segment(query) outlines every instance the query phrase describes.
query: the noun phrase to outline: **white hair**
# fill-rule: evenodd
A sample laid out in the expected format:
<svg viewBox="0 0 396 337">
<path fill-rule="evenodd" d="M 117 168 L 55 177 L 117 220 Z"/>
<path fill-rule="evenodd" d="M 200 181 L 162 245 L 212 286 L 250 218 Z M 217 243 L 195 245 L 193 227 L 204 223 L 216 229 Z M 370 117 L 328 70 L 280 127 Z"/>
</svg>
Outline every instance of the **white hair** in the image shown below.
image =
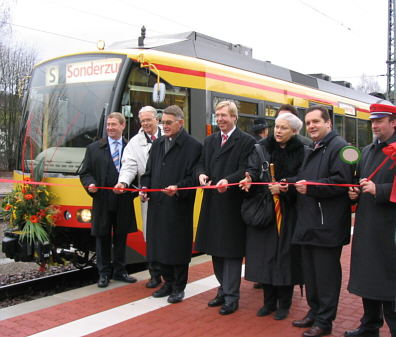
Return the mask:
<svg viewBox="0 0 396 337">
<path fill-rule="evenodd" d="M 298 117 L 293 114 L 289 112 L 284 112 L 286 113 L 279 114 L 275 121 L 275 123 L 279 120 L 284 120 L 288 121 L 289 124 L 292 129 L 297 132 L 298 134 L 301 129 L 303 125 L 303 123 Z"/>
<path fill-rule="evenodd" d="M 157 111 L 154 107 L 150 106 L 143 106 L 139 111 L 139 116 L 140 116 L 142 112 L 151 112 L 153 113 L 153 117 L 156 118 L 157 118 Z"/>
</svg>

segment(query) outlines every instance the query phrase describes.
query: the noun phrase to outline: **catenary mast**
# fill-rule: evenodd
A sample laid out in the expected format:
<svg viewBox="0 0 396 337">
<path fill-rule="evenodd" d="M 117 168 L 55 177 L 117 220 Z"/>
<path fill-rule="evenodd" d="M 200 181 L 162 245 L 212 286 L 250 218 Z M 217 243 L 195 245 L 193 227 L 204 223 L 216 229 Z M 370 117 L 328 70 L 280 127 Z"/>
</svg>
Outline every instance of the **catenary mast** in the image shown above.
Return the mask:
<svg viewBox="0 0 396 337">
<path fill-rule="evenodd" d="M 395 0 L 389 0 L 388 4 L 388 45 L 387 68 L 387 97 L 394 105 L 396 102 L 396 96 L 395 87 L 396 82 L 395 59 L 395 38 L 396 32 L 395 19 L 396 15 L 395 10 Z"/>
</svg>

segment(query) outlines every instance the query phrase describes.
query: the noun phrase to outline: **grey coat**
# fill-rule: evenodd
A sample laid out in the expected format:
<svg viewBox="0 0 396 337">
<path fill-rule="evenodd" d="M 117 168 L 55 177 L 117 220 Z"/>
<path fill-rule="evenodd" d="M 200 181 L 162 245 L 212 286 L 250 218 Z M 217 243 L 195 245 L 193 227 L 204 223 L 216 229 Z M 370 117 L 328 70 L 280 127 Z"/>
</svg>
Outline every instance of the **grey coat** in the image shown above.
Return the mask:
<svg viewBox="0 0 396 337">
<path fill-rule="evenodd" d="M 359 198 L 353 237 L 351 259 L 350 278 L 348 288 L 350 292 L 362 297 L 375 300 L 392 301 L 396 300 L 396 203 L 390 202 L 390 194 L 394 177 L 396 173 L 396 168 L 390 169 L 393 162 L 389 160 L 378 172 L 372 180 L 376 186 L 376 197 L 368 193 L 361 194 Z M 362 159 L 358 166 L 358 176 L 366 179 L 385 158 L 382 148 L 388 144 L 396 141 L 396 133 L 392 138 L 383 144 L 371 144 L 364 148 Z"/>
</svg>

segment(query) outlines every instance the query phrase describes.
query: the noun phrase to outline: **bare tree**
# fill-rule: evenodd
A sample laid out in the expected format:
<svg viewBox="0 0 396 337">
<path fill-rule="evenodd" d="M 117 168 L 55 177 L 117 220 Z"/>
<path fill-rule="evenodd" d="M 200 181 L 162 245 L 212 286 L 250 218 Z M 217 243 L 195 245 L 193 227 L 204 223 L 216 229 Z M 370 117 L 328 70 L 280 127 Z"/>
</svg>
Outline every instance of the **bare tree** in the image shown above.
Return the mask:
<svg viewBox="0 0 396 337">
<path fill-rule="evenodd" d="M 11 26 L 10 22 L 12 5 L 16 0 L 0 0 L 0 169 L 6 169 L 10 170 L 16 168 L 16 149 L 18 140 L 20 136 L 19 131 L 21 116 L 21 99 L 19 96 L 20 87 L 24 80 L 31 72 L 36 59 L 36 52 L 32 49 L 16 43 L 11 38 Z"/>
<path fill-rule="evenodd" d="M 367 75 L 363 73 L 360 78 L 360 83 L 356 88 L 357 91 L 360 91 L 366 93 L 380 92 L 382 91 L 380 86 L 378 82 L 374 77 L 370 76 Z"/>
<path fill-rule="evenodd" d="M 11 29 L 10 20 L 11 11 L 10 6 L 10 2 L 6 0 L 0 0 L 0 40 L 4 37 L 6 33 L 9 33 Z"/>
<path fill-rule="evenodd" d="M 21 99 L 19 96 L 20 87 L 25 79 L 31 72 L 36 59 L 36 55 L 34 51 L 28 49 L 22 46 L 10 46 L 0 45 L 0 135 L 0 143 L 2 146 L 4 158 L 7 166 L 2 168 L 10 170 L 15 168 L 16 160 L 16 147 L 20 136 L 19 131 L 21 116 Z"/>
</svg>

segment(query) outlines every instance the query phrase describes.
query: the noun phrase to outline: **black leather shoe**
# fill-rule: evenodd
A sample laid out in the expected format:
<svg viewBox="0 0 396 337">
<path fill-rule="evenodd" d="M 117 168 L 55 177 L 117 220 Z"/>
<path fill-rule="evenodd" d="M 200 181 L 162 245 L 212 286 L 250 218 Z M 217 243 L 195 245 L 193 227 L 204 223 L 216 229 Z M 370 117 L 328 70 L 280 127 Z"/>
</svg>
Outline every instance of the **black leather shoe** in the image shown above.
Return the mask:
<svg viewBox="0 0 396 337">
<path fill-rule="evenodd" d="M 225 302 L 224 296 L 219 295 L 218 294 L 215 298 L 208 302 L 208 306 L 211 307 L 215 307 L 223 305 Z"/>
<path fill-rule="evenodd" d="M 314 321 L 314 319 L 308 316 L 306 316 L 301 320 L 294 320 L 292 323 L 292 325 L 296 327 L 303 328 L 311 327 L 313 325 Z"/>
<path fill-rule="evenodd" d="M 168 297 L 167 302 L 170 303 L 175 304 L 173 303 L 178 303 L 182 301 L 185 295 L 184 291 L 180 291 L 182 292 L 172 292 L 170 296 Z"/>
<path fill-rule="evenodd" d="M 303 335 L 305 337 L 318 337 L 325 336 L 331 334 L 331 329 L 324 329 L 320 327 L 316 326 L 314 326 L 304 332 Z"/>
<path fill-rule="evenodd" d="M 137 279 L 132 276 L 128 276 L 128 274 L 124 273 L 125 274 L 114 275 L 113 278 L 115 280 L 124 282 L 129 283 L 133 283 L 137 282 Z"/>
<path fill-rule="evenodd" d="M 98 287 L 103 288 L 107 287 L 109 284 L 109 277 L 106 275 L 100 275 L 99 278 L 98 283 Z"/>
<path fill-rule="evenodd" d="M 161 283 L 161 279 L 155 278 L 151 278 L 145 285 L 146 288 L 154 288 L 158 287 Z"/>
<path fill-rule="evenodd" d="M 358 328 L 353 330 L 347 331 L 344 334 L 344 336 L 349 337 L 379 337 L 379 330 L 368 330 L 362 327 L 360 327 Z"/>
<path fill-rule="evenodd" d="M 172 291 L 171 286 L 169 284 L 165 283 L 161 288 L 154 292 L 153 292 L 152 296 L 156 298 L 159 298 L 171 295 Z"/>
<path fill-rule="evenodd" d="M 233 313 L 237 310 L 239 305 L 237 300 L 233 302 L 228 304 L 223 304 L 219 311 L 219 314 L 224 315 L 228 315 Z"/>
<path fill-rule="evenodd" d="M 276 308 L 266 306 L 265 304 L 264 306 L 259 309 L 256 314 L 256 316 L 261 317 L 270 315 L 270 314 L 276 310 Z"/>
<path fill-rule="evenodd" d="M 274 319 L 277 320 L 281 320 L 285 319 L 288 315 L 289 313 L 289 309 L 284 309 L 280 308 L 275 312 Z"/>
</svg>

